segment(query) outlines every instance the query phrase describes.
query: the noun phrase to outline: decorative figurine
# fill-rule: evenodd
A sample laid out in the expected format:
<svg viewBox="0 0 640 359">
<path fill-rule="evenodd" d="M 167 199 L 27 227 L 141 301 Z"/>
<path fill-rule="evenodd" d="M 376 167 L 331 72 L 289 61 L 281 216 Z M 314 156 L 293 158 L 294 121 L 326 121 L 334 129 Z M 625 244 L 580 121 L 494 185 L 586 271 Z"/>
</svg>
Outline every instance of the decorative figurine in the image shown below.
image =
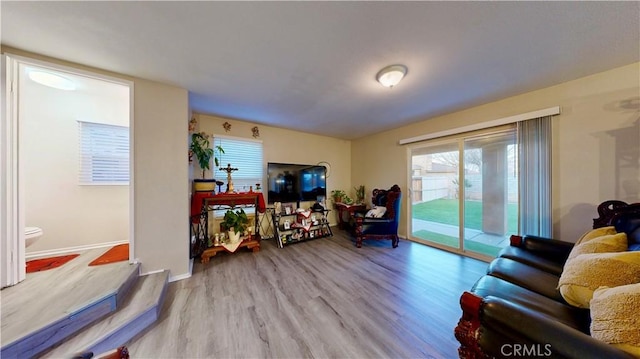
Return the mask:
<svg viewBox="0 0 640 359">
<path fill-rule="evenodd" d="M 194 116 L 189 122 L 188 129 L 189 132 L 194 132 L 196 128 L 197 124 L 197 120 Z"/>
<path fill-rule="evenodd" d="M 229 162 L 227 166 L 228 167 L 220 167 L 219 169 L 222 171 L 227 172 L 227 188 L 226 193 L 234 193 L 233 183 L 232 180 L 231 173 L 238 170 L 238 168 L 232 168 Z"/>
</svg>

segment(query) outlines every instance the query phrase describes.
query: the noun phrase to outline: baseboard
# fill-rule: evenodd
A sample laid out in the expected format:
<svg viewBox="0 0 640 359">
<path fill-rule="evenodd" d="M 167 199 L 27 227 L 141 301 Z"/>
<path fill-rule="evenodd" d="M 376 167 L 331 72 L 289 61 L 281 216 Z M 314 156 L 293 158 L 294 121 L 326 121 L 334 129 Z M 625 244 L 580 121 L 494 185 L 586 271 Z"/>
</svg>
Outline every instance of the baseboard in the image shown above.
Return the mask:
<svg viewBox="0 0 640 359">
<path fill-rule="evenodd" d="M 51 250 L 47 250 L 31 252 L 25 254 L 25 259 L 31 259 L 43 257 L 48 257 L 61 255 L 75 253 L 82 251 L 84 251 L 101 248 L 109 248 L 117 245 L 130 243 L 127 241 L 114 241 L 112 242 L 106 242 L 97 244 L 77 246 L 73 247 L 69 247 Z"/>
<path fill-rule="evenodd" d="M 160 269 L 158 270 L 157 270 L 141 273 L 140 274 L 141 278 L 143 276 L 145 276 L 153 274 L 160 273 L 165 271 L 164 269 Z"/>
<path fill-rule="evenodd" d="M 170 276 L 168 281 L 171 282 L 177 281 L 185 279 L 190 278 L 192 274 L 190 272 L 175 276 Z"/>
</svg>

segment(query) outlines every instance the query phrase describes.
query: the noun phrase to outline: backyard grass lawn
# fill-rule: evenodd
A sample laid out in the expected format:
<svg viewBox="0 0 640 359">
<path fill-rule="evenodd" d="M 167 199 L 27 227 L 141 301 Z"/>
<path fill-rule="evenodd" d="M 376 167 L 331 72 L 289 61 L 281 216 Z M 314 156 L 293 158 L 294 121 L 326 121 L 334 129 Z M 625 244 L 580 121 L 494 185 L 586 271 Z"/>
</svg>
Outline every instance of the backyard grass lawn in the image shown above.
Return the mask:
<svg viewBox="0 0 640 359">
<path fill-rule="evenodd" d="M 412 218 L 459 226 L 458 207 L 458 199 L 438 199 L 413 205 L 412 210 Z M 482 201 L 471 201 L 467 200 L 465 203 L 465 227 L 471 229 L 482 230 Z M 516 203 L 509 203 L 507 206 L 508 233 L 517 233 L 517 215 L 518 211 Z"/>
</svg>

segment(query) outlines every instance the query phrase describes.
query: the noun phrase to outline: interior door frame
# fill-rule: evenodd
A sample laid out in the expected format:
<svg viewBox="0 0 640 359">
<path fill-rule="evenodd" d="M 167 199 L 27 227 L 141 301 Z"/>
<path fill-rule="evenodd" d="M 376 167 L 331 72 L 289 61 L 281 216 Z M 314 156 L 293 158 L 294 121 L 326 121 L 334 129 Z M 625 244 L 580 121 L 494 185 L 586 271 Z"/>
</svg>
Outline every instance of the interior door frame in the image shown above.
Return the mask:
<svg viewBox="0 0 640 359">
<path fill-rule="evenodd" d="M 134 83 L 131 81 L 85 70 L 17 55 L 6 53 L 2 55 L 2 102 L 5 108 L 0 135 L 2 140 L 0 148 L 1 169 L 0 190 L 0 232 L 2 236 L 0 246 L 2 250 L 2 287 L 14 285 L 26 278 L 25 257 L 26 253 L 24 231 L 25 225 L 24 182 L 20 175 L 22 166 L 19 154 L 20 132 L 19 134 L 20 119 L 19 98 L 20 94 L 19 83 L 19 73 L 21 65 L 29 65 L 47 68 L 57 71 L 67 72 L 76 75 L 114 83 L 129 87 L 129 130 L 130 138 L 129 147 L 130 167 L 129 196 L 129 259 L 131 263 L 135 262 L 134 245 L 134 125 Z"/>
<path fill-rule="evenodd" d="M 20 212 L 19 200 L 18 153 L 18 125 L 17 94 L 13 79 L 17 77 L 17 68 L 16 63 L 3 53 L 1 57 L 2 87 L 2 119 L 0 127 L 0 227 L 1 234 L 0 245 L 2 255 L 0 271 L 2 274 L 0 279 L 2 288 L 16 284 L 24 279 L 26 275 L 25 260 L 24 214 Z"/>
</svg>

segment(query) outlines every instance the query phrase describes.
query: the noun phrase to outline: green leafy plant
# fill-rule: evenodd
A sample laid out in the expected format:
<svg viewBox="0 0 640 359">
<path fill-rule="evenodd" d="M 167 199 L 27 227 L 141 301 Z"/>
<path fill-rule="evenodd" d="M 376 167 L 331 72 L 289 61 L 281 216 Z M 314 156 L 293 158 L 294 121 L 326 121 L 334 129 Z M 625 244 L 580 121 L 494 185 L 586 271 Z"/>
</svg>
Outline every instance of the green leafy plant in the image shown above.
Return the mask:
<svg viewBox="0 0 640 359">
<path fill-rule="evenodd" d="M 331 191 L 331 195 L 334 202 L 342 202 L 344 197 L 346 197 L 347 196 L 345 192 L 343 190 L 337 189 Z"/>
<path fill-rule="evenodd" d="M 233 210 L 229 209 L 225 214 L 223 219 L 222 224 L 227 231 L 231 230 L 233 227 L 233 231 L 237 233 L 244 233 L 249 223 L 249 219 L 245 212 L 241 209 L 234 212 Z"/>
<path fill-rule="evenodd" d="M 219 160 L 216 154 L 225 154 L 224 149 L 220 146 L 215 146 L 212 148 L 210 144 L 209 137 L 205 132 L 198 132 L 192 134 L 190 149 L 194 156 L 195 155 L 202 170 L 202 178 L 205 179 L 205 171 L 210 169 L 211 158 L 213 158 L 216 167 L 219 167 Z"/>
<path fill-rule="evenodd" d="M 356 203 L 360 204 L 363 203 L 364 203 L 365 195 L 365 189 L 364 185 L 360 185 L 360 186 L 354 188 L 356 195 Z"/>
</svg>

